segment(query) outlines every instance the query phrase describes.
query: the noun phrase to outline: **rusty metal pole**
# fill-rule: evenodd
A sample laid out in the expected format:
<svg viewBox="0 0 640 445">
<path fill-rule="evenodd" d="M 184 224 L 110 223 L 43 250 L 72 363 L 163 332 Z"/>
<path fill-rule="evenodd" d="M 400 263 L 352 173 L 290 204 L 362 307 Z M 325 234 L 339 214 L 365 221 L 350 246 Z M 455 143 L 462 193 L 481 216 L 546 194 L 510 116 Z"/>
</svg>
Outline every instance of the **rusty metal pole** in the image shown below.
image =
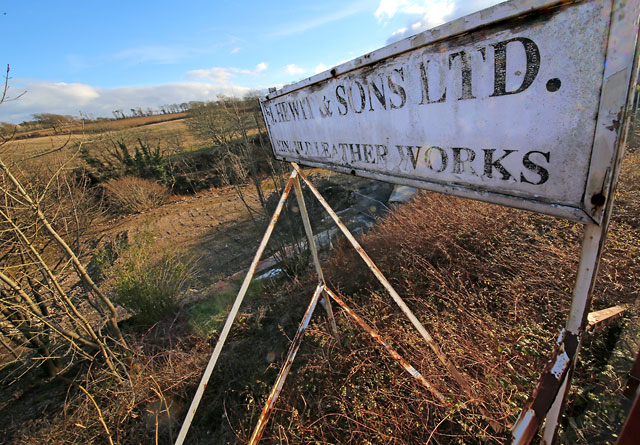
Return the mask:
<svg viewBox="0 0 640 445">
<path fill-rule="evenodd" d="M 445 365 L 452 376 L 470 398 L 474 398 L 473 389 L 440 348 L 426 329 L 409 308 L 375 264 L 360 245 L 355 238 L 315 187 L 305 176 L 298 165 L 292 162 L 291 163 L 302 179 L 307 185 L 338 227 L 353 246 L 370 269 L 385 288 L 395 302 L 409 319 L 436 355 L 441 362 Z"/>
<path fill-rule="evenodd" d="M 303 318 L 299 326 L 290 348 L 288 354 L 270 394 L 266 402 L 260 417 L 249 442 L 250 445 L 259 443 L 262 436 L 270 415 L 281 391 L 301 343 L 304 335 L 323 289 L 322 284 L 318 284 Z"/>
<path fill-rule="evenodd" d="M 551 357 L 541 375 L 532 395 L 525 404 L 511 431 L 513 444 L 527 444 L 531 442 L 546 417 L 546 422 L 543 443 L 549 444 L 554 441 L 567 392 L 580 345 L 587 325 L 593 286 L 595 282 L 601 250 L 603 246 L 608 218 L 602 226 L 586 225 L 581 256 L 574 288 L 571 308 L 567 322 L 559 337 Z"/>
<path fill-rule="evenodd" d="M 193 399 L 176 440 L 175 445 L 182 445 L 185 439 L 196 411 L 221 351 L 238 311 L 244 297 L 247 291 L 258 264 L 269 240 L 285 202 L 289 194 L 297 175 L 296 170 L 293 170 L 291 174 L 257 251 L 225 323 L 205 371 Z"/>
<path fill-rule="evenodd" d="M 346 305 L 346 303 L 333 292 L 324 284 L 324 291 L 334 299 L 354 321 L 362 327 L 377 342 L 386 349 L 393 358 L 398 361 L 403 368 L 422 385 L 431 392 L 441 403 L 446 403 L 445 397 L 426 380 L 422 374 L 418 371 L 409 363 L 396 351 L 384 341 L 377 331 L 368 325 L 365 321 Z"/>
<path fill-rule="evenodd" d="M 300 182 L 297 176 L 294 181 L 294 189 L 305 231 L 308 241 L 319 283 L 323 285 L 325 282 L 323 273 L 318 256 L 318 252 L 306 205 Z M 335 339 L 338 339 L 338 334 L 330 298 L 323 298 L 324 305 L 331 332 Z"/>
<path fill-rule="evenodd" d="M 576 282 L 573 293 L 572 303 L 565 330 L 577 338 L 576 348 L 563 381 L 547 414 L 543 436 L 543 444 L 549 444 L 554 443 L 570 382 L 577 358 L 579 348 L 583 338 L 588 321 L 588 316 L 591 303 L 591 292 L 595 282 L 598 269 L 601 251 L 608 223 L 607 217 L 603 226 L 587 225 L 585 229 L 583 245 Z"/>
</svg>

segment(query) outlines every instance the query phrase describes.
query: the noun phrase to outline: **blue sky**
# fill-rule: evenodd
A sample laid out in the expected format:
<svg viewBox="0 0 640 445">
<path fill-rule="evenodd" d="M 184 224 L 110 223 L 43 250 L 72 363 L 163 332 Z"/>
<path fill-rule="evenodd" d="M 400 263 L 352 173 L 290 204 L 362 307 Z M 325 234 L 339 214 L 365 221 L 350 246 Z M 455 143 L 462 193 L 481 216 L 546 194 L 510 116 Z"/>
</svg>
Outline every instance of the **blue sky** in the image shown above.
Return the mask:
<svg viewBox="0 0 640 445">
<path fill-rule="evenodd" d="M 0 121 L 18 123 L 39 112 L 112 117 L 112 111 L 117 109 L 144 108 L 193 100 L 211 100 L 222 94 L 241 95 L 253 89 L 263 89 L 299 80 L 423 30 L 495 4 L 498 0 L 328 0 L 314 2 L 287 0 L 257 1 L 253 0 L 165 1 L 86 1 L 2 0 L 0 4 L 0 26 L 4 37 L 0 41 L 0 65 L 11 65 L 9 97 L 25 92 L 20 98 L 0 105 Z"/>
</svg>

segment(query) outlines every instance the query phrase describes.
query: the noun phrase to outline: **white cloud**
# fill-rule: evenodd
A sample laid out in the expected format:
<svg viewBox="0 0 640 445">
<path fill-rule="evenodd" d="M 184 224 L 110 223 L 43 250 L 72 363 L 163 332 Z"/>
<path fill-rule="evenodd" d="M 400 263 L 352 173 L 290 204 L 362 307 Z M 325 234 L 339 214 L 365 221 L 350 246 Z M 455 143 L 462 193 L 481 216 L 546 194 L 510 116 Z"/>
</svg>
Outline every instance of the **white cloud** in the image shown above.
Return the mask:
<svg viewBox="0 0 640 445">
<path fill-rule="evenodd" d="M 417 33 L 434 27 L 496 4 L 505 0 L 381 0 L 375 14 L 379 21 L 389 20 L 394 17 L 405 16 L 407 24 L 393 32 L 387 43 L 393 42 Z"/>
<path fill-rule="evenodd" d="M 389 19 L 393 17 L 397 12 L 400 8 L 402 2 L 403 4 L 403 0 L 381 0 L 379 5 L 376 11 L 375 10 L 375 15 L 378 20 Z"/>
<path fill-rule="evenodd" d="M 286 65 L 285 69 L 288 74 L 292 76 L 299 75 L 305 73 L 306 71 L 305 69 L 298 66 L 294 64 L 288 64 L 290 65 Z"/>
<path fill-rule="evenodd" d="M 201 82 L 181 82 L 152 86 L 136 87 L 104 88 L 81 84 L 53 83 L 42 81 L 21 82 L 14 78 L 11 91 L 12 97 L 26 90 L 26 94 L 16 100 L 6 102 L 0 105 L 0 121 L 16 123 L 31 119 L 32 114 L 44 112 L 77 116 L 81 113 L 96 116 L 112 117 L 112 111 L 120 109 L 127 111 L 131 108 L 155 108 L 164 104 L 179 103 L 197 100 L 214 100 L 220 95 L 233 96 L 243 96 L 250 89 L 229 84 L 217 85 Z"/>
<path fill-rule="evenodd" d="M 402 36 L 407 33 L 408 29 L 407 27 L 403 27 L 399 29 L 392 33 L 392 38 L 398 36 Z"/>
<path fill-rule="evenodd" d="M 188 77 L 195 79 L 205 79 L 217 84 L 225 84 L 232 78 L 239 74 L 250 74 L 252 71 L 232 67 L 226 68 L 218 67 L 214 67 L 209 69 L 202 69 L 192 70 L 187 72 Z"/>
<path fill-rule="evenodd" d="M 241 50 L 239 49 L 241 48 L 237 47 L 231 50 L 231 54 L 235 54 L 239 52 Z"/>
<path fill-rule="evenodd" d="M 321 63 L 317 65 L 314 70 L 314 74 L 317 74 L 325 71 L 330 68 L 322 63 Z"/>
<path fill-rule="evenodd" d="M 268 68 L 268 64 L 265 62 L 259 62 L 254 69 L 255 73 L 259 73 L 266 70 Z"/>
<path fill-rule="evenodd" d="M 393 18 L 397 13 L 413 15 L 424 15 L 431 9 L 434 7 L 434 3 L 436 4 L 442 2 L 439 0 L 381 0 L 378 8 L 375 13 L 376 18 L 380 21 Z M 450 1 L 444 0 L 448 3 L 452 3 L 453 0 Z"/>
</svg>

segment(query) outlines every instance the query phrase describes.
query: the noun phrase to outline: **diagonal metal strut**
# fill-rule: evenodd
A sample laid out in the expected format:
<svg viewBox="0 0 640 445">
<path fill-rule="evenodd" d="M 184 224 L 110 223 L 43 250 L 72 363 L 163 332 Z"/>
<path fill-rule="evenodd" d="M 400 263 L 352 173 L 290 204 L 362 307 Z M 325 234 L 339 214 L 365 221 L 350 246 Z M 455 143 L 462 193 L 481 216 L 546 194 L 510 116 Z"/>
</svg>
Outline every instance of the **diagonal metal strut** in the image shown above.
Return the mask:
<svg viewBox="0 0 640 445">
<path fill-rule="evenodd" d="M 296 163 L 292 162 L 291 164 L 324 208 L 370 269 L 385 288 L 395 302 L 409 319 L 439 359 L 446 367 L 455 380 L 470 398 L 474 398 L 473 390 L 469 384 L 456 367 L 448 358 L 426 329 L 409 308 L 375 264 L 360 245 L 355 238 L 315 187 L 306 177 Z"/>
</svg>

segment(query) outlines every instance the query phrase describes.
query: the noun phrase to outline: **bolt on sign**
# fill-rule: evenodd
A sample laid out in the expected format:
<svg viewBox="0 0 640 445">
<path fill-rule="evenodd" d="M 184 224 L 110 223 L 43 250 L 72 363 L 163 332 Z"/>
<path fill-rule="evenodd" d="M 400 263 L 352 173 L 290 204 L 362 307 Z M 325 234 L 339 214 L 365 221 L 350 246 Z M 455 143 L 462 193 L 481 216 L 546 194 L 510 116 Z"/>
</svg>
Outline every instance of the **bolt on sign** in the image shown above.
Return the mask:
<svg viewBox="0 0 640 445">
<path fill-rule="evenodd" d="M 580 1 L 513 0 L 452 22 L 388 46 L 320 74 L 270 93 L 261 103 L 276 158 L 415 187 L 521 208 L 591 224 L 600 224 L 612 184 L 618 152 L 621 121 L 634 68 L 636 33 L 633 20 L 623 20 L 625 8 L 634 9 L 635 1 L 590 0 Z"/>
</svg>

